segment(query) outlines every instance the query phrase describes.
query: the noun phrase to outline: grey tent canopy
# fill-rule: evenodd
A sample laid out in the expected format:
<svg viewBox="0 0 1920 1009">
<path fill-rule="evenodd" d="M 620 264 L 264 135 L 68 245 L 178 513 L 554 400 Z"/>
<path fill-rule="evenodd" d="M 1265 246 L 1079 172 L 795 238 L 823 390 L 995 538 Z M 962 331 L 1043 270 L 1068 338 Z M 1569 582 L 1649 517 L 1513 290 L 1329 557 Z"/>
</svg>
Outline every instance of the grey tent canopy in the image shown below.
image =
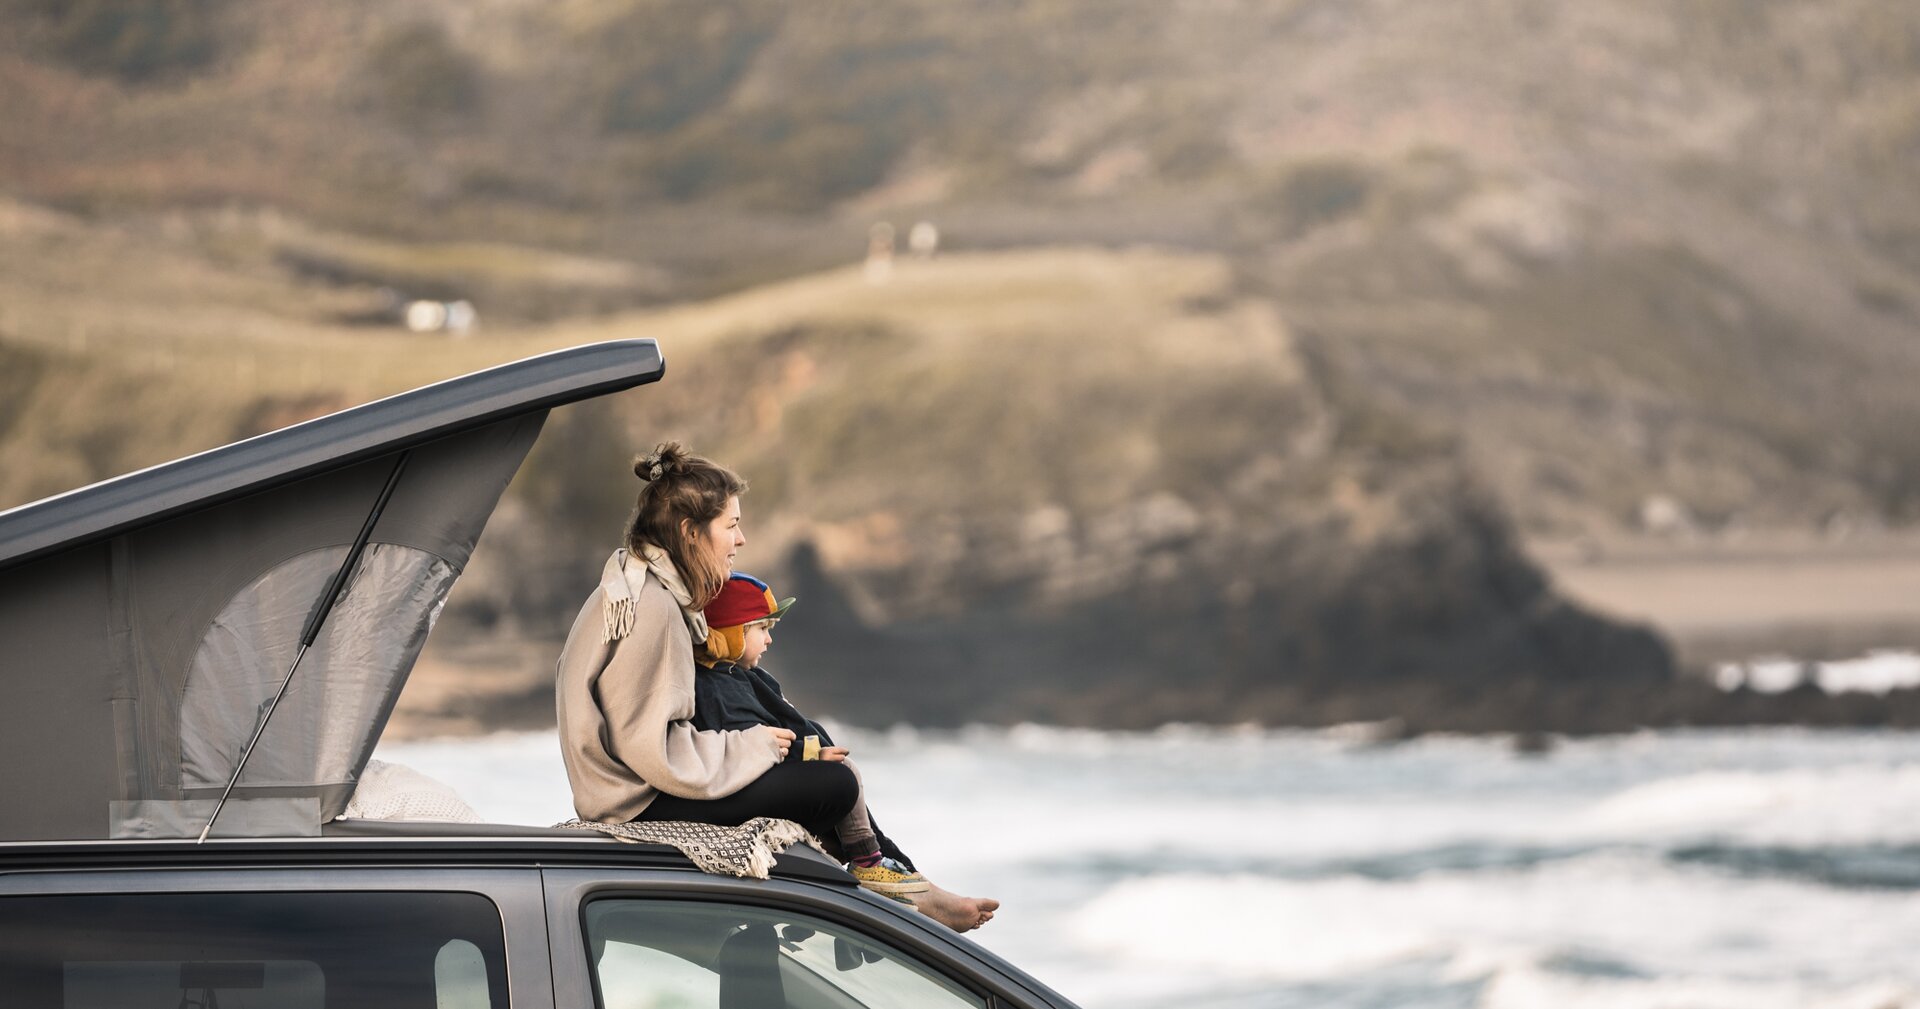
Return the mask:
<svg viewBox="0 0 1920 1009">
<path fill-rule="evenodd" d="M 297 648 L 298 640 L 403 455 L 406 461 L 361 557 L 241 775 L 215 835 L 312 833 L 343 809 L 439 611 L 504 489 L 531 447 L 550 408 L 656 381 L 665 367 L 653 340 L 625 340 L 573 348 L 466 375 L 0 513 L 0 841 L 195 835 L 211 811 Z"/>
</svg>

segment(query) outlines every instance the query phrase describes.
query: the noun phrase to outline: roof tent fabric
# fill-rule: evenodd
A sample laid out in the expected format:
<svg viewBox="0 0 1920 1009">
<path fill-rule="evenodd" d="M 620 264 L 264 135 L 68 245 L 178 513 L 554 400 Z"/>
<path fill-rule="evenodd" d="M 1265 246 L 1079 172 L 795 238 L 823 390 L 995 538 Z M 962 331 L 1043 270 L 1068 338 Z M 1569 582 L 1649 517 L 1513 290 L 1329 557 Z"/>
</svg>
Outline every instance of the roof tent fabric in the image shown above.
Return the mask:
<svg viewBox="0 0 1920 1009">
<path fill-rule="evenodd" d="M 497 500 L 537 436 L 547 407 L 658 379 L 663 365 L 652 341 L 623 341 L 549 355 L 408 393 L 0 515 L 0 815 L 0 840 L 196 835 L 291 662 L 300 635 L 402 452 L 409 459 L 359 564 L 262 737 L 214 834 L 285 833 L 296 819 L 312 832 L 343 809 L 421 647 Z"/>
<path fill-rule="evenodd" d="M 658 380 L 665 366 L 652 340 L 626 340 L 587 345 L 515 362 L 433 385 L 0 513 L 0 571 L 110 535 L 325 470 L 331 470 L 497 420 L 598 396 Z"/>
</svg>

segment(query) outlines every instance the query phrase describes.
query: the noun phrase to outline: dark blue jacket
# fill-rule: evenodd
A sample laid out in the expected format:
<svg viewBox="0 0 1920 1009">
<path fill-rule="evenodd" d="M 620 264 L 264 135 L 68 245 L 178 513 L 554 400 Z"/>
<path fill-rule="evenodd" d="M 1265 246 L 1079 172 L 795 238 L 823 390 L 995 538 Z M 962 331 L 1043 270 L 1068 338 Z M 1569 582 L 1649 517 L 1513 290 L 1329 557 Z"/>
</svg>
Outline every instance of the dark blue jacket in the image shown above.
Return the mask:
<svg viewBox="0 0 1920 1009">
<path fill-rule="evenodd" d="M 722 661 L 711 667 L 701 666 L 696 671 L 694 727 L 701 730 L 740 730 L 763 724 L 787 728 L 800 737 L 817 735 L 821 746 L 833 745 L 831 738 L 819 724 L 807 718 L 785 699 L 781 687 L 771 674 L 759 667 L 745 667 Z M 788 760 L 801 759 L 803 748 L 797 744 L 789 750 Z"/>
</svg>

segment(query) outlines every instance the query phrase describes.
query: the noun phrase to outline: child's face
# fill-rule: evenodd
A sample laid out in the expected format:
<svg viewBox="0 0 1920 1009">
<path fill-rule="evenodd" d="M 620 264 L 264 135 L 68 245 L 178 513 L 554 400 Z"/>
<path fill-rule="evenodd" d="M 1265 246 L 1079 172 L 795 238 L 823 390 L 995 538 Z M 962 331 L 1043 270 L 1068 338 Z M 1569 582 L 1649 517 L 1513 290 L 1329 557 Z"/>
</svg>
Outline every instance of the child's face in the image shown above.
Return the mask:
<svg viewBox="0 0 1920 1009">
<path fill-rule="evenodd" d="M 761 658 L 770 647 L 772 640 L 771 630 L 772 622 L 757 622 L 744 627 L 744 647 L 741 663 L 746 666 L 757 666 Z"/>
</svg>

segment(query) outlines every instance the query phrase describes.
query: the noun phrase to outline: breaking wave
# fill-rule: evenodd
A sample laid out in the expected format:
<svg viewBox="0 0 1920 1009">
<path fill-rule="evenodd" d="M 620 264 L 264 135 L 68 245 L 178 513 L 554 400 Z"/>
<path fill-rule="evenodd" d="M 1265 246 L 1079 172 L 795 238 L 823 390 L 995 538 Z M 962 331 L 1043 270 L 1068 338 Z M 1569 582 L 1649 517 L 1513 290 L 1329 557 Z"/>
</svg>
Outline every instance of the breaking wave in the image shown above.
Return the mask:
<svg viewBox="0 0 1920 1009">
<path fill-rule="evenodd" d="M 1801 881 L 1746 879 L 1645 854 L 1600 854 L 1518 869 L 1438 872 L 1398 881 L 1344 877 L 1310 880 L 1172 873 L 1122 880 L 1070 915 L 1068 931 L 1082 951 L 1111 962 L 1204 972 L 1295 987 L 1393 971 L 1425 971 L 1436 990 L 1450 984 L 1478 987 L 1486 1005 L 1557 1005 L 1559 1000 L 1529 1001 L 1549 989 L 1588 998 L 1591 1004 L 1656 1004 L 1682 989 L 1702 998 L 1684 1005 L 1848 1004 L 1861 993 L 1920 992 L 1920 967 L 1906 953 L 1920 920 L 1920 903 L 1907 892 L 1832 889 Z"/>
</svg>

